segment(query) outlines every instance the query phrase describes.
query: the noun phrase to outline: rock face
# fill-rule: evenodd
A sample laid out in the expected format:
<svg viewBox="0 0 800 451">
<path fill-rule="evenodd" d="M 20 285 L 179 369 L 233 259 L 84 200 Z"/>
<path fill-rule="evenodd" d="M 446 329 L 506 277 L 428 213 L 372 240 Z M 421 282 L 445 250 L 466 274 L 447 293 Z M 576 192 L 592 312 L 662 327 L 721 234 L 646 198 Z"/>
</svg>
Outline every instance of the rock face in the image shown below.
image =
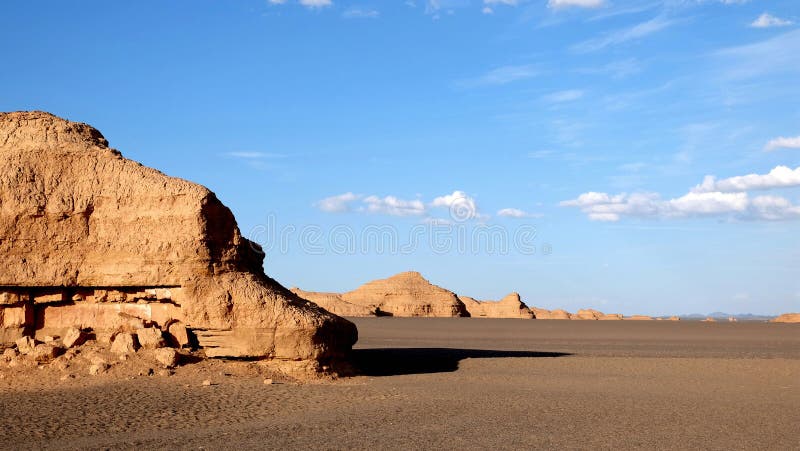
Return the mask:
<svg viewBox="0 0 800 451">
<path fill-rule="evenodd" d="M 535 319 L 554 320 L 570 320 L 572 315 L 568 312 L 564 310 L 558 309 L 554 310 L 550 310 L 534 307 L 530 308 L 534 312 Z"/>
<path fill-rule="evenodd" d="M 772 322 L 781 323 L 800 323 L 800 313 L 787 313 L 783 314 L 772 320 Z"/>
<path fill-rule="evenodd" d="M 312 302 L 330 312 L 340 316 L 353 317 L 362 317 L 377 316 L 376 309 L 373 307 L 355 304 L 345 301 L 340 294 L 336 293 L 314 292 L 305 291 L 296 287 L 290 289 L 294 294 L 301 298 Z"/>
<path fill-rule="evenodd" d="M 531 310 L 522 302 L 519 293 L 512 293 L 505 297 L 499 301 L 479 301 L 469 297 L 463 296 L 458 298 L 463 302 L 470 317 L 477 318 L 509 318 L 532 319 L 534 315 Z"/>
<path fill-rule="evenodd" d="M 163 327 L 177 320 L 213 339 L 200 345 L 211 355 L 321 361 L 335 359 L 348 351 L 357 339 L 356 326 L 299 298 L 265 275 L 262 254 L 258 246 L 242 237 L 231 212 L 205 187 L 166 175 L 122 157 L 95 128 L 40 112 L 0 113 L 0 257 L 0 320 L 4 329 L 0 338 L 6 343 L 27 334 L 51 333 L 58 335 L 69 327 L 116 330 L 134 318 Z"/>
<path fill-rule="evenodd" d="M 404 272 L 389 278 L 370 282 L 353 291 L 341 295 L 342 300 L 355 305 L 374 309 L 380 315 L 403 317 L 460 317 L 469 315 L 464 305 L 454 293 L 430 283 L 417 272 Z"/>
</svg>

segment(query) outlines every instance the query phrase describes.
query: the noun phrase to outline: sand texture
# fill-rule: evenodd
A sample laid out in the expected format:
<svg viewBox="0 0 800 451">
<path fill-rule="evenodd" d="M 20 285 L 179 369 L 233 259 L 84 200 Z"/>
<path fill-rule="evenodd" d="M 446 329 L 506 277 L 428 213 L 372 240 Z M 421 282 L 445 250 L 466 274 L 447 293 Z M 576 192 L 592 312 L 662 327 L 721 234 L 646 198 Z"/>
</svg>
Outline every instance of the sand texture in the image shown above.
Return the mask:
<svg viewBox="0 0 800 451">
<path fill-rule="evenodd" d="M 354 357 L 364 376 L 303 385 L 275 376 L 276 384 L 264 385 L 265 370 L 257 363 L 208 361 L 178 368 L 173 376 L 87 377 L 12 382 L 9 375 L 0 380 L 0 447 L 9 449 L 198 448 L 385 449 L 441 448 L 448 449 L 797 449 L 800 439 L 800 327 L 793 324 L 756 323 L 527 321 L 480 319 L 355 318 L 361 338 Z"/>
</svg>

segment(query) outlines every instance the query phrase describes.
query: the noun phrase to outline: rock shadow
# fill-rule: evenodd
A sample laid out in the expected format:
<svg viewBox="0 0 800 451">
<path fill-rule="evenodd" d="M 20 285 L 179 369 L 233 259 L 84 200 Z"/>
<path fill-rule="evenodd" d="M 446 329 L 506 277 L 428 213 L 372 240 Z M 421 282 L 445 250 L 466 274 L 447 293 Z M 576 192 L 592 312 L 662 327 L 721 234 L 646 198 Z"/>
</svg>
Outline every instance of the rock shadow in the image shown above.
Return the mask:
<svg viewBox="0 0 800 451">
<path fill-rule="evenodd" d="M 380 348 L 376 349 L 357 349 L 352 351 L 352 363 L 357 374 L 368 376 L 388 376 L 452 372 L 457 371 L 462 360 L 470 358 L 554 358 L 568 356 L 572 354 L 557 352 L 515 351 L 464 349 L 449 348 Z"/>
</svg>

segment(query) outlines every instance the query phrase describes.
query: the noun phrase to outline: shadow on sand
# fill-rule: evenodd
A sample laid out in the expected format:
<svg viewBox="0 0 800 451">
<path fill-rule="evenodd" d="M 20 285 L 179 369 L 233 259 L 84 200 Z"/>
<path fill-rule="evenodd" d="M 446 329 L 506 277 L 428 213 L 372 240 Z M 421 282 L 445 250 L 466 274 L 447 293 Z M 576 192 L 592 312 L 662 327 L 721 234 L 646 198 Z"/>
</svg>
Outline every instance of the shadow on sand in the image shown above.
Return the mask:
<svg viewBox="0 0 800 451">
<path fill-rule="evenodd" d="M 362 375 L 371 376 L 387 376 L 452 372 L 458 370 L 460 361 L 469 358 L 554 358 L 572 355 L 567 353 L 551 352 L 517 351 L 483 350 L 443 348 L 383 348 L 381 349 L 357 349 L 353 351 L 352 361 L 357 372 Z"/>
</svg>

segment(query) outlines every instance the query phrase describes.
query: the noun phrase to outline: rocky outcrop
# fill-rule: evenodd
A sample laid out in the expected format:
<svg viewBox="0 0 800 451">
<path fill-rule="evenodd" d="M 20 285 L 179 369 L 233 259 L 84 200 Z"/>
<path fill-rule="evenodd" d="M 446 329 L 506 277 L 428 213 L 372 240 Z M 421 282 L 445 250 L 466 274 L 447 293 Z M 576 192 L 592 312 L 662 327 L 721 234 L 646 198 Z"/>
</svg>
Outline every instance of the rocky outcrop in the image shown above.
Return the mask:
<svg viewBox="0 0 800 451">
<path fill-rule="evenodd" d="M 315 292 L 305 291 L 295 287 L 290 289 L 294 294 L 301 298 L 314 303 L 330 312 L 340 316 L 351 317 L 362 317 L 377 316 L 376 308 L 368 306 L 354 304 L 344 300 L 341 295 L 337 293 Z"/>
<path fill-rule="evenodd" d="M 549 310 L 535 307 L 531 307 L 531 309 L 534 314 L 535 319 L 552 320 L 570 320 L 572 315 L 568 312 L 561 309 Z"/>
<path fill-rule="evenodd" d="M 477 318 L 511 318 L 530 319 L 534 317 L 533 313 L 530 310 L 521 300 L 519 294 L 515 293 L 511 293 L 499 301 L 479 301 L 469 297 L 461 296 L 458 298 L 463 302 L 470 317 Z"/>
<path fill-rule="evenodd" d="M 417 272 L 404 272 L 383 280 L 378 280 L 365 284 L 353 291 L 341 295 L 342 300 L 351 304 L 373 309 L 380 315 L 403 317 L 452 317 L 469 316 L 465 306 L 453 292 L 432 284 Z"/>
<path fill-rule="evenodd" d="M 800 323 L 800 313 L 785 313 L 772 320 L 772 322 L 781 323 Z"/>
<path fill-rule="evenodd" d="M 643 321 L 651 321 L 654 319 L 650 316 L 642 315 L 633 315 L 631 316 L 623 318 L 626 320 Z"/>
<path fill-rule="evenodd" d="M 117 331 L 132 319 L 156 323 L 163 329 L 178 320 L 195 333 L 209 356 L 261 357 L 291 360 L 327 361 L 345 354 L 357 340 L 356 326 L 294 295 L 263 273 L 263 254 L 257 245 L 242 237 L 231 212 L 205 187 L 166 175 L 122 157 L 97 130 L 85 124 L 71 122 L 43 112 L 0 113 L 0 257 L 0 320 L 3 342 L 36 332 L 65 330 L 70 327 Z"/>
</svg>

